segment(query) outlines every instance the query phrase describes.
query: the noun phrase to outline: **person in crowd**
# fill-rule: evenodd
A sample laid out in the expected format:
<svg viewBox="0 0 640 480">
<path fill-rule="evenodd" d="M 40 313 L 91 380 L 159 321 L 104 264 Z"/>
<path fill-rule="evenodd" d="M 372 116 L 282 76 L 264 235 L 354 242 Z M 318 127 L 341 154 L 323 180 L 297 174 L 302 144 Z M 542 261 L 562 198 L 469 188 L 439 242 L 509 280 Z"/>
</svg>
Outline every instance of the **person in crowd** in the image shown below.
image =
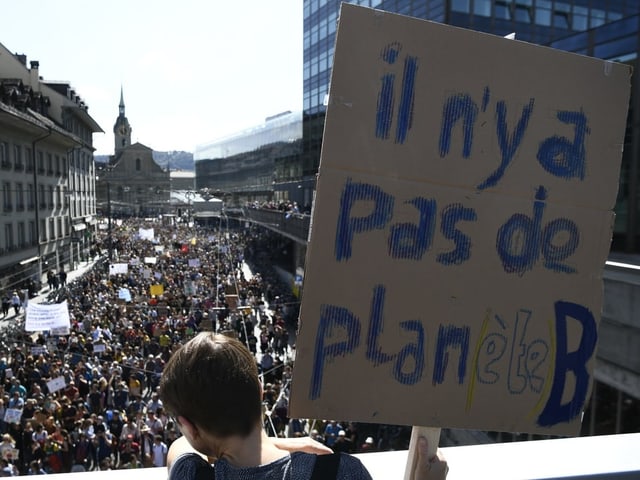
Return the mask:
<svg viewBox="0 0 640 480">
<path fill-rule="evenodd" d="M 206 478 L 196 473 L 209 470 L 213 479 L 213 469 L 205 458 L 215 459 L 215 477 L 223 480 L 242 474 L 243 478 L 281 479 L 288 470 L 307 472 L 310 478 L 315 467 L 324 465 L 323 456 L 301 452 L 290 453 L 282 448 L 262 430 L 262 393 L 256 364 L 249 350 L 238 340 L 210 332 L 203 332 L 188 342 L 171 357 L 161 378 L 160 393 L 166 409 L 175 417 L 186 440 L 174 442 L 169 453 L 169 479 Z M 370 475 L 359 460 L 346 454 L 326 458 L 338 463 L 336 479 L 371 479 Z M 443 478 L 447 475 L 435 477 L 432 472 L 445 472 L 446 463 L 437 455 L 425 462 L 424 455 L 420 454 L 416 479 Z M 208 381 L 203 383 L 199 379 L 207 377 Z"/>
<path fill-rule="evenodd" d="M 168 450 L 167 446 L 163 440 L 163 436 L 157 433 L 154 437 L 154 442 L 152 448 L 152 463 L 154 467 L 163 467 L 167 465 L 167 458 Z"/>
<path fill-rule="evenodd" d="M 22 305 L 22 301 L 17 291 L 14 291 L 11 298 L 11 305 L 13 306 L 15 315 L 17 316 L 20 312 L 21 307 Z"/>
</svg>

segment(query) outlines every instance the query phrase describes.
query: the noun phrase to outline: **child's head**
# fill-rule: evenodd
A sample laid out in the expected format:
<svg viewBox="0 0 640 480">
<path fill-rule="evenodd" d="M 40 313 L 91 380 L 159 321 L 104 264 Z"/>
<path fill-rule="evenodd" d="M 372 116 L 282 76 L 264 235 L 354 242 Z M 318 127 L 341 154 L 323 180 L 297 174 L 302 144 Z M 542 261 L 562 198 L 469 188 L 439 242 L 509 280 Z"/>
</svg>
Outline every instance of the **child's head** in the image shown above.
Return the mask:
<svg viewBox="0 0 640 480">
<path fill-rule="evenodd" d="M 160 394 L 165 410 L 175 417 L 182 416 L 192 423 L 214 435 L 222 438 L 234 435 L 247 436 L 262 419 L 262 401 L 261 388 L 255 359 L 246 347 L 236 339 L 210 332 L 202 332 L 187 343 L 171 356 L 164 369 L 160 385 Z"/>
</svg>

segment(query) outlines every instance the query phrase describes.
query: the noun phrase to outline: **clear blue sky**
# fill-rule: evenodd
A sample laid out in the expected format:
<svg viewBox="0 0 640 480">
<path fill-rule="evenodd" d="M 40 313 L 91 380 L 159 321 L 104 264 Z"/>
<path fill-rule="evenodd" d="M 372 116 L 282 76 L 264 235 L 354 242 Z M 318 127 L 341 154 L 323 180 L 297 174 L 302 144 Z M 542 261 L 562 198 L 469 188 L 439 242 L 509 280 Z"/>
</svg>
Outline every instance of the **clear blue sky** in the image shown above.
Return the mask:
<svg viewBox="0 0 640 480">
<path fill-rule="evenodd" d="M 45 80 L 68 80 L 88 105 L 90 114 L 106 133 L 93 135 L 97 154 L 113 154 L 113 128 L 118 112 L 120 86 L 124 88 L 126 114 L 133 129 L 132 142 L 138 141 L 155 150 L 179 150 L 194 151 L 195 146 L 260 123 L 268 116 L 287 110 L 300 110 L 302 105 L 302 0 L 120 0 L 98 1 L 76 0 L 38 0 L 31 2 L 4 2 L 2 8 L 3 25 L 0 31 L 0 42 L 12 52 L 27 54 L 27 61 L 40 61 L 40 74 Z"/>
</svg>

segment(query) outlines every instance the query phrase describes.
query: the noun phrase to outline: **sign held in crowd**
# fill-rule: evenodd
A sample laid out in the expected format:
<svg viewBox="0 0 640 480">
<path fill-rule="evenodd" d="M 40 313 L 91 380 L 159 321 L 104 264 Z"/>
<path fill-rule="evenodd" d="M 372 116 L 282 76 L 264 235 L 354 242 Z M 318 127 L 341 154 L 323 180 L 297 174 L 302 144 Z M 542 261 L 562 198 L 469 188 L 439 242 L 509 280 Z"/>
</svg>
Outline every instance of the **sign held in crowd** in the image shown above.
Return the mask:
<svg viewBox="0 0 640 480">
<path fill-rule="evenodd" d="M 58 328 L 70 328 L 70 319 L 67 302 L 65 301 L 59 304 L 38 304 L 31 301 L 26 310 L 25 331 L 31 332 L 42 331 Z"/>
<path fill-rule="evenodd" d="M 629 96 L 630 67 L 470 31 L 344 4 L 341 11 L 307 263 L 291 407 L 293 417 L 344 418 L 356 421 L 570 435 L 577 434 L 589 393 L 603 296 L 602 274 L 609 247 Z"/>
</svg>

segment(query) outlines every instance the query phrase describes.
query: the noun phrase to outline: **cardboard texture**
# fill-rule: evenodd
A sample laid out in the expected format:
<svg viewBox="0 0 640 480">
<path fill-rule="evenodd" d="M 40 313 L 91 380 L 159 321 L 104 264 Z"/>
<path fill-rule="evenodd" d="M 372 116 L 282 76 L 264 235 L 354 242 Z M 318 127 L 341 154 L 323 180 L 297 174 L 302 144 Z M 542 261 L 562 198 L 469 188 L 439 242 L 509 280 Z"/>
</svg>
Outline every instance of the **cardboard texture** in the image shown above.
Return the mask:
<svg viewBox="0 0 640 480">
<path fill-rule="evenodd" d="M 372 422 L 567 435 L 576 435 L 589 394 L 603 294 L 602 273 L 609 248 L 629 95 L 631 68 L 512 40 L 356 6 L 342 4 L 304 283 L 291 405 L 291 416 Z"/>
</svg>

